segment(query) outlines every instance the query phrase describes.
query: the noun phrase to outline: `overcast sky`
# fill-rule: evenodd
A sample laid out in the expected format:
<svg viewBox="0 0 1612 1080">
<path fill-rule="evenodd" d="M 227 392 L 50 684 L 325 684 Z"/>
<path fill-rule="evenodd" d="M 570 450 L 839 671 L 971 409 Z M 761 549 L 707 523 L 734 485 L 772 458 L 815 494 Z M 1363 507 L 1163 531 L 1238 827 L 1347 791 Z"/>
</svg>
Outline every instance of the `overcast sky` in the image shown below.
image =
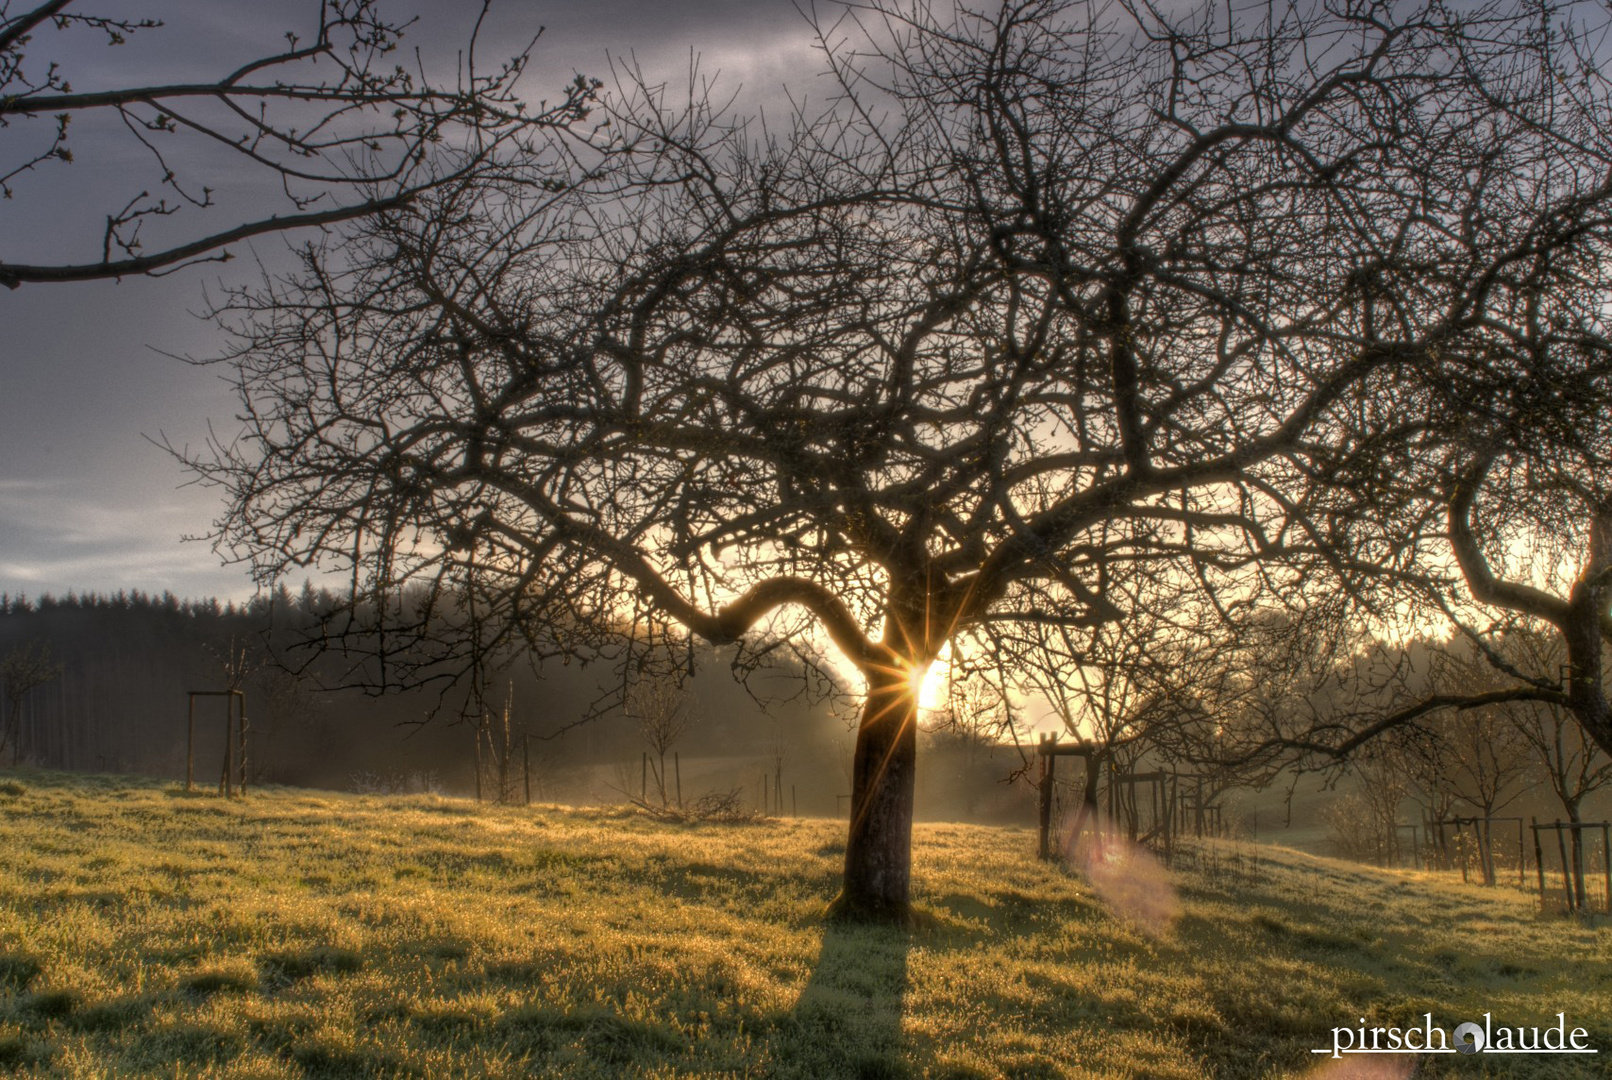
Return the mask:
<svg viewBox="0 0 1612 1080">
<path fill-rule="evenodd" d="M 233 431 L 234 400 L 216 371 L 188 366 L 166 354 L 207 355 L 218 350 L 217 332 L 191 314 L 203 307 L 205 285 L 250 278 L 252 249 L 240 244 L 234 263 L 188 270 L 163 279 L 64 285 L 26 285 L 0 295 L 0 589 L 13 595 L 137 589 L 191 596 L 248 597 L 254 589 L 243 567 L 225 567 L 205 542 L 180 543 L 182 536 L 206 534 L 220 507 L 218 493 L 188 485 L 180 465 L 148 440 L 165 435 L 177 445 L 200 443 L 210 429 Z M 742 89 L 741 108 L 781 101 L 779 86 L 813 88 L 817 65 L 810 30 L 790 0 L 500 0 L 486 42 L 493 54 L 516 51 L 540 26 L 546 27 L 526 86 L 534 98 L 552 94 L 578 71 L 605 76 L 607 56 L 633 54 L 647 72 L 681 81 L 694 50 L 704 71 L 720 70 L 724 88 Z M 84 33 L 61 45 L 40 34 L 36 55 L 60 59 L 75 91 L 99 90 L 140 78 L 168 81 L 215 77 L 278 46 L 289 29 L 308 34 L 319 0 L 82 0 L 74 9 L 157 16 L 167 24 L 114 49 Z M 101 222 L 122 200 L 157 179 L 114 128 L 85 115 L 73 122 L 74 161 L 14 181 L 15 197 L 0 204 L 0 256 L 11 262 L 90 261 L 97 255 Z M 445 47 L 464 40 L 476 4 L 417 1 L 423 20 L 406 41 L 445 63 Z M 230 209 L 244 221 L 261 199 L 268 212 L 286 212 L 285 204 L 249 187 L 233 189 L 219 208 L 191 222 L 225 229 Z M 41 134 L 43 121 L 0 129 L 0 161 L 10 161 Z M 256 255 L 273 262 L 281 240 L 257 240 Z M 381 0 L 382 11 L 411 7 Z"/>
</svg>

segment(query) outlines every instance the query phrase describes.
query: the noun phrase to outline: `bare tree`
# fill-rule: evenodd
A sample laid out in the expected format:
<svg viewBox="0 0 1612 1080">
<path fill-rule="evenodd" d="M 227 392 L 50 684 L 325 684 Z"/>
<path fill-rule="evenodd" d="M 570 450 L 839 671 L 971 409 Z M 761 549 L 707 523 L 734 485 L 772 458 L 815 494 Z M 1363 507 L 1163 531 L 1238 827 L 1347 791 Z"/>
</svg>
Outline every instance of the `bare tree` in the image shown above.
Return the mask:
<svg viewBox="0 0 1612 1080">
<path fill-rule="evenodd" d="M 229 495 L 218 543 L 268 577 L 315 560 L 351 567 L 358 595 L 385 599 L 409 581 L 449 582 L 469 564 L 507 626 L 542 625 L 570 651 L 658 639 L 675 655 L 684 632 L 754 650 L 830 642 L 866 682 L 853 765 L 853 800 L 840 913 L 907 917 L 918 682 L 945 647 L 992 626 L 1122 624 L 1165 596 L 1191 594 L 1204 619 L 1232 624 L 1257 595 L 1276 598 L 1307 619 L 1340 619 L 1375 602 L 1365 583 L 1413 569 L 1423 538 L 1400 490 L 1345 482 L 1367 460 L 1441 461 L 1464 433 L 1422 421 L 1450 368 L 1503 378 L 1526 359 L 1501 321 L 1513 307 L 1581 321 L 1596 301 L 1510 275 L 1523 250 L 1562 264 L 1601 242 L 1600 227 L 1564 228 L 1568 216 L 1600 213 L 1606 91 L 1597 77 L 1565 89 L 1531 75 L 1573 25 L 1495 9 L 1457 19 L 1440 6 L 1280 9 L 1249 23 L 1216 4 L 1176 19 L 1149 8 L 1022 0 L 981 15 L 890 3 L 846 8 L 846 21 L 818 27 L 840 98 L 766 130 L 625 74 L 593 136 L 355 223 L 332 250 L 307 250 L 300 275 L 231 293 L 217 314 L 240 335 L 230 356 L 247 427 L 191 464 Z M 1574 271 L 1597 288 L 1612 261 L 1584 257 Z"/>
<path fill-rule="evenodd" d="M 1592 741 L 1566 708 L 1549 702 L 1521 701 L 1494 707 L 1512 727 L 1519 741 L 1530 753 L 1529 779 L 1543 778 L 1562 807 L 1569 822 L 1581 823 L 1584 801 L 1595 792 L 1612 784 L 1612 760 Z M 1512 627 L 1498 642 L 1498 657 L 1518 670 L 1544 673 L 1561 672 L 1567 667 L 1560 636 L 1525 626 Z M 1459 674 L 1473 683 L 1495 685 L 1510 681 L 1482 652 L 1469 646 L 1456 660 Z M 1570 855 L 1574 880 L 1582 893 L 1584 846 L 1580 830 L 1570 831 Z"/>
<path fill-rule="evenodd" d="M 232 634 L 222 651 L 211 645 L 202 646 L 216 665 L 225 690 L 233 692 L 242 690 L 248 678 L 259 670 L 264 664 L 249 655 L 246 641 L 238 642 Z"/>
<path fill-rule="evenodd" d="M 1439 742 L 1438 727 L 1409 724 L 1383 735 L 1378 742 L 1377 754 L 1396 763 L 1405 783 L 1405 794 L 1419 806 L 1426 855 L 1429 865 L 1449 869 L 1456 858 L 1449 847 L 1459 799 L 1452 773 L 1452 757 Z"/>
<path fill-rule="evenodd" d="M 24 8 L 9 0 L 0 6 L 0 127 L 7 128 L 7 153 L 0 157 L 0 187 L 11 213 L 105 222 L 98 251 L 37 265 L 0 257 L 0 285 L 71 281 L 168 272 L 185 263 L 230 259 L 230 246 L 251 237 L 343 222 L 406 205 L 435 185 L 464 177 L 486 164 L 494 147 L 518 148 L 543 128 L 570 123 L 585 113 L 595 85 L 582 77 L 560 91 L 557 103 L 528 108 L 519 81 L 530 58 L 531 43 L 489 67 L 476 61 L 481 18 L 461 54 L 459 69 L 442 78 L 418 54 L 408 58 L 400 49 L 415 20 L 392 19 L 377 0 L 321 0 L 299 5 L 314 17 L 235 68 L 207 78 L 106 85 L 93 70 L 73 71 L 73 45 L 84 37 L 115 47 L 162 32 L 162 21 L 137 14 L 80 12 L 73 0 L 49 0 Z M 51 185 L 48 175 L 81 159 L 79 125 L 105 117 L 150 164 L 105 206 L 76 205 Z M 264 184 L 280 189 L 284 211 L 217 209 L 212 218 L 199 213 L 215 207 L 215 185 Z M 188 72 L 188 58 L 176 49 L 171 64 Z M 460 151 L 453 158 L 433 151 L 446 144 Z M 226 223 L 216 213 L 238 214 Z M 97 139 L 94 154 L 108 149 Z"/>
<path fill-rule="evenodd" d="M 1533 747 L 1540 768 L 1570 822 L 1582 823 L 1584 802 L 1596 792 L 1612 785 L 1612 759 L 1585 736 L 1584 730 L 1561 707 L 1535 702 L 1510 707 L 1508 711 L 1519 730 Z M 1573 844 L 1574 862 L 1582 865 L 1582 839 L 1575 830 Z M 1535 663 L 1548 664 L 1548 653 L 1535 659 Z M 1530 647 L 1554 644 L 1536 639 Z"/>
<path fill-rule="evenodd" d="M 1490 839 L 1491 820 L 1523 796 L 1538 764 L 1513 715 L 1517 703 L 1483 703 L 1500 680 L 1480 651 L 1463 640 L 1444 643 L 1413 642 L 1399 647 L 1368 640 L 1347 663 L 1338 664 L 1328 679 L 1328 693 L 1312 694 L 1295 728 L 1311 739 L 1356 739 L 1347 756 L 1323 756 L 1309 766 L 1352 772 L 1362 780 L 1360 790 L 1332 816 L 1335 834 L 1352 840 L 1354 856 L 1382 860 L 1397 854 L 1398 806 L 1409 795 L 1422 806 L 1429 841 L 1441 860 L 1449 858 L 1448 838 L 1463 810 L 1477 819 L 1471 823 L 1479 843 L 1481 871 L 1487 885 L 1496 881 Z M 1462 707 L 1416 711 L 1415 716 L 1360 741 L 1357 734 L 1388 715 L 1404 715 L 1431 699 L 1462 703 Z M 1356 814 L 1359 821 L 1339 821 L 1341 814 Z"/>
<path fill-rule="evenodd" d="M 687 733 L 693 720 L 693 713 L 687 690 L 671 679 L 655 678 L 637 681 L 628 693 L 625 707 L 628 716 L 638 721 L 641 738 L 651 757 L 650 768 L 662 809 L 669 805 L 667 756 Z M 675 788 L 679 810 L 682 802 L 680 784 Z"/>
<path fill-rule="evenodd" d="M 1602 496 L 1593 489 L 1612 476 L 1612 457 L 1597 449 L 1593 464 L 1574 461 L 1578 477 L 1549 476 L 1549 469 L 1517 447 L 1504 455 L 1490 444 L 1476 464 L 1455 475 L 1446 469 L 1418 495 L 1405 495 L 1400 506 L 1421 508 L 1423 524 L 1412 528 L 1427 543 L 1412 568 L 1397 568 L 1382 577 L 1399 602 L 1443 611 L 1464 643 L 1456 647 L 1487 666 L 1483 674 L 1468 665 L 1460 678 L 1429 689 L 1415 671 L 1400 670 L 1392 703 L 1371 709 L 1357 707 L 1299 723 L 1270 724 L 1224 756 L 1241 764 L 1290 750 L 1338 762 L 1375 739 L 1404 726 L 1444 726 L 1429 719 L 1446 712 L 1458 715 L 1536 708 L 1571 717 L 1580 737 L 1603 753 L 1612 753 L 1612 514 L 1596 507 L 1612 506 L 1612 490 Z M 1543 632 L 1548 639 L 1520 649 L 1513 647 L 1520 636 Z M 1458 575 L 1419 568 L 1454 562 Z M 1612 392 L 1611 370 L 1602 382 Z M 1612 401 L 1597 402 L 1593 408 L 1605 410 Z M 1384 677 L 1381 689 L 1396 681 Z"/>
<path fill-rule="evenodd" d="M 1133 834 L 1137 825 L 1134 790 L 1123 792 L 1117 778 L 1144 768 L 1174 767 L 1182 743 L 1202 734 L 1211 703 L 1221 711 L 1229 707 L 1228 676 L 1231 642 L 1247 638 L 1227 631 L 1202 605 L 1187 579 L 1165 573 L 1149 559 L 1139 565 L 1121 557 L 1115 566 L 1098 567 L 1095 591 L 1128 612 L 1124 619 L 1095 620 L 1084 625 L 1067 620 L 1024 620 L 986 623 L 970 653 L 998 667 L 1031 709 L 1050 710 L 1081 755 L 1086 769 L 1071 836 L 1098 820 L 1102 776 L 1106 769 L 1111 809 L 1128 819 Z M 1207 803 L 1226 781 L 1222 776 L 1197 778 Z"/>
<path fill-rule="evenodd" d="M 1363 755 L 1351 762 L 1350 769 L 1358 779 L 1358 786 L 1328 806 L 1322 813 L 1332 840 L 1343 857 L 1393 866 L 1399 857 L 1399 808 L 1408 793 L 1408 780 L 1396 756 L 1378 753 Z"/>
<path fill-rule="evenodd" d="M 49 646 L 39 641 L 15 647 L 0 660 L 0 697 L 4 710 L 4 727 L 0 731 L 0 754 L 3 754 L 7 741 L 11 744 L 11 762 L 14 767 L 21 761 L 21 712 L 28 695 L 36 688 L 52 681 L 61 675 L 63 667 L 52 659 Z"/>
<path fill-rule="evenodd" d="M 1440 748 L 1447 761 L 1447 774 L 1454 796 L 1474 810 L 1474 834 L 1478 837 L 1481 869 L 1485 885 L 1495 883 L 1491 821 L 1527 791 L 1526 781 L 1536 768 L 1528 746 L 1498 706 L 1482 708 L 1464 717 L 1454 718 L 1447 715 L 1434 720 Z"/>
</svg>

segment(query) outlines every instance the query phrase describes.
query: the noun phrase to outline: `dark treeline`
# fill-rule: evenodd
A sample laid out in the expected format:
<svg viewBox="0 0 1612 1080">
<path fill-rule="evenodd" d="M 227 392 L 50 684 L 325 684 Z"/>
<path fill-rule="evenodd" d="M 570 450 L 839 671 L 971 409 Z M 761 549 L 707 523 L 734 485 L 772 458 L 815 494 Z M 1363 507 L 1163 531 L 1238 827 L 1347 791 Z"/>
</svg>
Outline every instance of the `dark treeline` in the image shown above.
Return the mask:
<svg viewBox="0 0 1612 1080">
<path fill-rule="evenodd" d="M 188 694 L 239 687 L 245 694 L 250 727 L 249 780 L 337 789 L 434 790 L 461 795 L 477 794 L 479 742 L 482 796 L 523 798 L 529 772 L 533 798 L 581 802 L 641 795 L 645 742 L 642 721 L 611 708 L 589 720 L 620 670 L 608 663 L 528 664 L 518 657 L 486 675 L 481 733 L 463 680 L 379 695 L 343 686 L 353 670 L 351 653 L 313 647 L 332 612 L 342 611 L 342 597 L 306 584 L 298 594 L 283 587 L 244 603 L 120 591 L 30 598 L 0 594 L 0 656 L 43 647 L 60 673 L 24 694 L 4 760 L 75 771 L 139 773 L 177 778 L 185 775 Z M 738 789 L 744 804 L 769 809 L 828 816 L 844 811 L 853 736 L 831 699 L 802 692 L 801 672 L 786 662 L 737 682 L 723 657 L 704 648 L 694 676 L 684 690 L 692 719 L 674 747 L 684 797 Z M 1025 790 L 999 782 L 1019 762 L 1016 753 L 952 731 L 930 739 L 931 768 L 920 800 L 928 817 L 1025 818 L 1031 804 Z M 196 699 L 195 777 L 199 787 L 217 786 L 224 759 L 225 701 L 217 696 Z M 675 794 L 678 775 L 665 780 Z"/>
</svg>

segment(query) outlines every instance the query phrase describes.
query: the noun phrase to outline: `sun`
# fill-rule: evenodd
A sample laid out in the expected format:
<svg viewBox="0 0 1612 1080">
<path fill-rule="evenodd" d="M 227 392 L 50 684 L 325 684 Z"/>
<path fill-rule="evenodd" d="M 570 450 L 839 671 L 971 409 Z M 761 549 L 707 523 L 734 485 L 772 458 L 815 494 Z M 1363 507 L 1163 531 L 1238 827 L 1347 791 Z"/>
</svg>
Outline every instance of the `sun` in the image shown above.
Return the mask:
<svg viewBox="0 0 1612 1080">
<path fill-rule="evenodd" d="M 929 671 L 928 667 L 914 669 L 909 672 L 907 680 L 908 688 L 908 694 L 914 699 L 922 703 L 924 691 L 928 680 Z"/>
<path fill-rule="evenodd" d="M 941 658 L 923 668 L 915 669 L 908 676 L 909 692 L 917 703 L 920 710 L 931 711 L 943 708 L 948 700 L 947 661 L 944 654 Z"/>
</svg>

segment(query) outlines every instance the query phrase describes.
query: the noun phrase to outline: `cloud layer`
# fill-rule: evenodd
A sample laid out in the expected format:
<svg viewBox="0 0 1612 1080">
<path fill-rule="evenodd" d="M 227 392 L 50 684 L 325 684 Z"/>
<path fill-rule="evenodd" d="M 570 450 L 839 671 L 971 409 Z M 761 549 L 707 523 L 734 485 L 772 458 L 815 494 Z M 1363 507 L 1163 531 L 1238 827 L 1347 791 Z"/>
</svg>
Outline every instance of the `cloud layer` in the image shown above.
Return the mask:
<svg viewBox="0 0 1612 1080">
<path fill-rule="evenodd" d="M 234 398 L 210 370 L 190 367 L 159 352 L 208 356 L 222 347 L 217 330 L 195 318 L 207 282 L 246 280 L 255 273 L 250 258 L 191 270 L 164 279 L 22 287 L 0 297 L 0 558 L 0 591 L 34 594 L 122 588 L 241 598 L 254 591 L 242 567 L 223 567 L 205 543 L 180 544 L 180 536 L 206 533 L 220 506 L 215 493 L 184 485 L 183 469 L 149 440 L 163 434 L 180 446 L 233 430 Z M 737 110 L 783 112 L 782 82 L 821 96 L 811 79 L 817 64 L 810 28 L 790 0 L 592 0 L 584 4 L 500 0 L 482 38 L 485 63 L 518 50 L 546 23 L 528 79 L 533 96 L 561 87 L 578 71 L 609 79 L 608 57 L 630 57 L 651 77 L 676 87 L 686 80 L 694 52 L 705 76 L 720 72 L 719 92 L 738 95 Z M 64 54 L 77 90 L 92 90 L 125 79 L 210 77 L 277 43 L 306 16 L 303 7 L 228 0 L 198 8 L 191 0 L 143 0 L 132 8 L 167 23 L 112 50 L 92 34 L 75 35 Z M 0 207 L 0 243 L 11 260 L 76 261 L 86 236 L 98 250 L 99 222 L 144 166 L 121 143 L 110 150 L 92 117 L 74 127 L 75 162 L 18 181 L 17 198 Z M 423 16 L 408 38 L 434 67 L 453 64 L 477 5 L 460 8 L 418 0 L 383 0 L 383 10 Z M 258 244 L 258 253 L 273 261 L 279 241 Z M 269 198 L 236 190 L 222 198 Z"/>
</svg>

